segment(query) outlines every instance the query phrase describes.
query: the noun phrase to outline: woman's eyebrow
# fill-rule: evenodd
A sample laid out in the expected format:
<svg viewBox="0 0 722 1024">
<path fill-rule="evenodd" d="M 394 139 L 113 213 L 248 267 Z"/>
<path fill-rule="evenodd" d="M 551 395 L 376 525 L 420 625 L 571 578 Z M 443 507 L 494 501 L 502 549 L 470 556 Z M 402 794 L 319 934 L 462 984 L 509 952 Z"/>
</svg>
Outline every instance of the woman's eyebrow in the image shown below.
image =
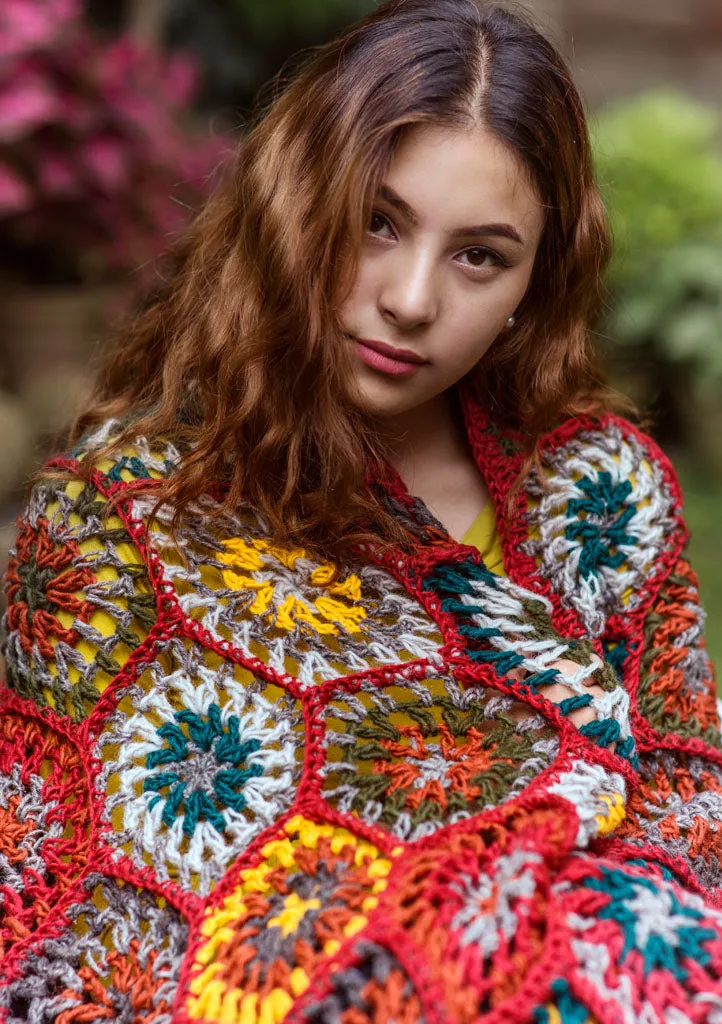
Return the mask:
<svg viewBox="0 0 722 1024">
<path fill-rule="evenodd" d="M 464 227 L 454 230 L 451 234 L 451 238 L 460 238 L 472 235 L 493 235 L 506 237 L 524 246 L 524 241 L 517 231 L 510 225 L 506 223 L 489 223 L 489 224 Z M 402 212 L 409 221 L 417 227 L 419 224 L 419 218 L 414 209 L 394 189 L 387 185 L 380 185 L 378 194 L 390 204 Z"/>
</svg>

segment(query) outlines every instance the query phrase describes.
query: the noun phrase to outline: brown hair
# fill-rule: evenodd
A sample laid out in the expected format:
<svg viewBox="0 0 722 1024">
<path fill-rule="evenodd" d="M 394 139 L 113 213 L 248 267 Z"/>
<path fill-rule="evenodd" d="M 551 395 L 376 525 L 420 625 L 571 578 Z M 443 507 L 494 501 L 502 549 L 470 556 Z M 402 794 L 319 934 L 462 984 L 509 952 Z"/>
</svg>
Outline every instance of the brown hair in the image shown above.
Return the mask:
<svg viewBox="0 0 722 1024">
<path fill-rule="evenodd" d="M 333 41 L 308 53 L 296 74 L 259 113 L 239 150 L 237 164 L 171 253 L 166 283 L 107 354 L 92 403 L 73 424 L 73 439 L 112 415 L 130 419 L 122 438 L 169 435 L 188 445 L 180 465 L 157 494 L 173 506 L 178 524 L 187 505 L 203 496 L 211 479 L 227 481 L 226 509 L 247 498 L 260 510 L 275 536 L 342 559 L 352 541 L 373 537 L 400 542 L 400 523 L 378 503 L 367 483 L 367 468 L 385 455 L 370 423 L 352 404 L 347 389 L 351 366 L 337 313 L 358 268 L 373 200 L 400 137 L 416 124 L 432 124 L 465 129 L 482 124 L 515 152 L 547 209 L 546 223 L 528 291 L 516 313 L 516 326 L 493 344 L 475 375 L 476 391 L 498 421 L 520 428 L 529 440 L 530 459 L 541 434 L 562 417 L 608 405 L 589 335 L 602 303 L 602 275 L 611 253 L 606 216 L 594 177 L 588 133 L 581 100 L 562 59 L 524 13 L 475 0 L 389 0 Z"/>
</svg>

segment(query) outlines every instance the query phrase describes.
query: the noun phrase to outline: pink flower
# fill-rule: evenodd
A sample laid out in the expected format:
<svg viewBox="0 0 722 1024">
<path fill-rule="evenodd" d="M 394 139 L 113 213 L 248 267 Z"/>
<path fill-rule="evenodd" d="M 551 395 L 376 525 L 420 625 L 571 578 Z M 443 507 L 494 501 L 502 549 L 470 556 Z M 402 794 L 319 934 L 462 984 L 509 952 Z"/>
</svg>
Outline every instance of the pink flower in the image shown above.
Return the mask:
<svg viewBox="0 0 722 1024">
<path fill-rule="evenodd" d="M 74 167 L 66 157 L 58 154 L 47 154 L 38 170 L 38 185 L 40 190 L 49 197 L 56 198 L 76 197 L 80 195 L 80 183 Z"/>
<path fill-rule="evenodd" d="M 25 53 L 31 49 L 40 49 L 54 43 L 62 29 L 79 15 L 79 0 L 3 0 L 0 9 L 0 57 L 10 57 Z"/>
<path fill-rule="evenodd" d="M 91 139 L 81 146 L 80 159 L 90 172 L 97 184 L 108 191 L 116 191 L 126 186 L 128 182 L 128 162 L 127 145 L 117 138 L 100 136 Z"/>
<path fill-rule="evenodd" d="M 58 118 L 61 108 L 56 94 L 38 71 L 26 64 L 18 66 L 7 83 L 0 90 L 0 141 L 7 143 L 23 136 L 29 135 L 41 125 Z"/>
<path fill-rule="evenodd" d="M 197 85 L 195 65 L 187 55 L 170 55 L 139 45 L 126 35 L 108 44 L 79 17 L 80 0 L 0 0 L 0 53 L 16 55 L 0 65 L 0 155 L 0 228 L 11 248 L 20 239 L 25 250 L 35 247 L 52 256 L 61 272 L 74 279 L 136 267 L 144 268 L 188 219 L 191 210 L 200 206 L 221 155 L 222 141 L 204 139 L 185 127 L 184 118 Z"/>
<path fill-rule="evenodd" d="M 32 205 L 33 197 L 29 188 L 11 171 L 4 165 L 0 163 L 0 215 L 10 215 L 25 211 Z"/>
<path fill-rule="evenodd" d="M 164 77 L 164 92 L 168 103 L 176 107 L 180 107 L 190 102 L 196 93 L 198 86 L 198 79 L 197 68 L 194 61 L 186 54 L 176 54 L 168 61 Z"/>
</svg>

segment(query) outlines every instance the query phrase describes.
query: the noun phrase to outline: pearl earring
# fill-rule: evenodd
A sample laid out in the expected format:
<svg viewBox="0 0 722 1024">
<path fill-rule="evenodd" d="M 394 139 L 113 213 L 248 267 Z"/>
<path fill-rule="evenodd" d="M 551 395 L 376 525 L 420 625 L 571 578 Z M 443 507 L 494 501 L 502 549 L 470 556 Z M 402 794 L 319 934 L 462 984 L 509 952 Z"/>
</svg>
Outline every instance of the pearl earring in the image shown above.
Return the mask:
<svg viewBox="0 0 722 1024">
<path fill-rule="evenodd" d="M 510 316 L 507 320 L 507 326 L 510 328 L 514 326 L 515 322 L 515 318 L 514 316 Z"/>
</svg>

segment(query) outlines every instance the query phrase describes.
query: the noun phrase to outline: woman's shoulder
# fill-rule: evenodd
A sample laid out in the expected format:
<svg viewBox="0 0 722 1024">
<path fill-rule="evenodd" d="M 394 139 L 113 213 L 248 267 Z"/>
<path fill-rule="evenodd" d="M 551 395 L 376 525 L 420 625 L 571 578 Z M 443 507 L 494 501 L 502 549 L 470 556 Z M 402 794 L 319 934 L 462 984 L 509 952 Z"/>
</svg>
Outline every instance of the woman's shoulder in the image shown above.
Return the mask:
<svg viewBox="0 0 722 1024">
<path fill-rule="evenodd" d="M 548 580 L 564 602 L 577 610 L 591 635 L 600 635 L 612 617 L 647 610 L 662 583 L 677 564 L 688 539 L 680 485 L 672 463 L 651 435 L 618 413 L 608 412 L 598 416 L 568 417 L 540 440 L 538 465 L 533 466 L 525 482 L 525 554 L 533 556 L 538 572 Z"/>
<path fill-rule="evenodd" d="M 21 513 L 5 579 L 7 609 L 2 632 L 7 684 L 19 696 L 78 720 L 90 713 L 106 688 L 119 673 L 157 621 L 157 603 L 147 561 L 130 517 L 110 502 L 115 492 L 131 480 L 160 478 L 171 470 L 176 454 L 171 445 L 151 445 L 142 437 L 107 458 L 100 453 L 123 430 L 120 421 L 108 420 L 71 449 L 49 460 L 36 476 Z"/>
<path fill-rule="evenodd" d="M 584 415 L 568 417 L 543 436 L 539 444 L 539 469 L 533 470 L 530 478 L 532 490 L 555 488 L 575 498 L 591 503 L 590 507 L 624 507 L 626 516 L 632 518 L 643 508 L 648 509 L 643 518 L 648 527 L 654 522 L 671 519 L 682 525 L 683 501 L 679 478 L 671 460 L 651 434 L 640 425 L 612 410 L 596 416 Z M 571 505 L 573 512 L 585 509 L 575 503 Z M 640 529 L 643 521 L 640 517 L 636 524 Z"/>
<path fill-rule="evenodd" d="M 671 482 L 677 483 L 677 476 L 669 457 L 650 433 L 642 426 L 614 411 L 606 411 L 597 415 L 580 415 L 567 417 L 542 436 L 539 447 L 544 462 L 553 464 L 561 468 L 567 465 L 573 474 L 584 464 L 601 469 L 615 470 L 615 475 L 633 475 L 638 472 L 658 472 Z"/>
<path fill-rule="evenodd" d="M 91 474 L 95 482 L 105 488 L 119 489 L 125 484 L 133 484 L 143 480 L 149 481 L 166 479 L 175 472 L 181 462 L 182 446 L 177 439 L 165 435 L 151 437 L 142 432 L 134 433 L 132 429 L 133 419 L 109 418 L 86 432 L 74 445 L 48 461 L 47 468 L 52 472 L 63 469 L 70 474 L 85 479 Z M 115 445 L 121 437 L 125 438 L 120 446 Z"/>
</svg>

